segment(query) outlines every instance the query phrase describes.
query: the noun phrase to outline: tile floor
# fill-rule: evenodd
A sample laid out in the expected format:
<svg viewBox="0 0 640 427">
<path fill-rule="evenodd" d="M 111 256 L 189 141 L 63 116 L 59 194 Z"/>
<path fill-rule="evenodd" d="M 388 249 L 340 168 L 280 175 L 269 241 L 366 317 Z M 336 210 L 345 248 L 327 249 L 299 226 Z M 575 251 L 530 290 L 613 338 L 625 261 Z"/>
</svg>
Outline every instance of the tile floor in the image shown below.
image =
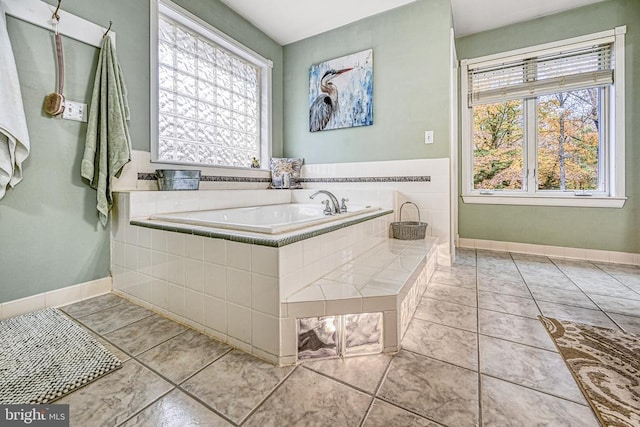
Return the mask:
<svg viewBox="0 0 640 427">
<path fill-rule="evenodd" d="M 595 426 L 599 425 L 536 315 L 541 314 L 640 333 L 640 267 L 562 260 L 487 251 L 460 250 L 454 267 L 438 267 L 403 341 L 403 350 L 397 354 L 312 362 L 295 367 L 276 367 L 227 346 L 110 294 L 64 307 L 65 311 L 88 329 L 125 362 L 122 368 L 58 401 L 70 404 L 72 426 L 224 426 L 228 425 L 259 426 L 477 426 Z"/>
</svg>

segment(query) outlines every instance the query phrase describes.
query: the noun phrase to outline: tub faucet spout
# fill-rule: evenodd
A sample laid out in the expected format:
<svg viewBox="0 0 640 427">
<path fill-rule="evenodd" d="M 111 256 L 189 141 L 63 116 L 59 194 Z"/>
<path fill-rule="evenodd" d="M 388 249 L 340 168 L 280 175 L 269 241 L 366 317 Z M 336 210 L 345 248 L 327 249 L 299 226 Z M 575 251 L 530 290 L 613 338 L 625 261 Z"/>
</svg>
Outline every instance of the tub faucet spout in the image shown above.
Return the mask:
<svg viewBox="0 0 640 427">
<path fill-rule="evenodd" d="M 338 201 L 335 195 L 334 196 L 331 192 L 324 190 L 319 190 L 309 196 L 311 198 L 309 199 L 313 199 L 319 194 L 324 194 L 329 197 L 332 203 L 333 207 L 333 213 L 335 214 L 339 214 L 340 212 L 340 206 Z"/>
</svg>

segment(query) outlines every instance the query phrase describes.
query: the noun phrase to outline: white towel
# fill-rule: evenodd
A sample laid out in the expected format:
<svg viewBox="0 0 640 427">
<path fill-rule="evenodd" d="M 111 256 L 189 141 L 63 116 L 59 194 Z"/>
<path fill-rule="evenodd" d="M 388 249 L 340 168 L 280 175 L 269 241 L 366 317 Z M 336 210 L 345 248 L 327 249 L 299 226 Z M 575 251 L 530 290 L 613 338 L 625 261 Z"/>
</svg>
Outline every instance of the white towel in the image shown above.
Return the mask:
<svg viewBox="0 0 640 427">
<path fill-rule="evenodd" d="M 14 187 L 22 180 L 22 164 L 29 155 L 30 143 L 16 65 L 7 29 L 5 11 L 1 0 L 0 1 L 0 75 L 0 123 L 0 200 L 4 197 L 7 185 Z"/>
</svg>

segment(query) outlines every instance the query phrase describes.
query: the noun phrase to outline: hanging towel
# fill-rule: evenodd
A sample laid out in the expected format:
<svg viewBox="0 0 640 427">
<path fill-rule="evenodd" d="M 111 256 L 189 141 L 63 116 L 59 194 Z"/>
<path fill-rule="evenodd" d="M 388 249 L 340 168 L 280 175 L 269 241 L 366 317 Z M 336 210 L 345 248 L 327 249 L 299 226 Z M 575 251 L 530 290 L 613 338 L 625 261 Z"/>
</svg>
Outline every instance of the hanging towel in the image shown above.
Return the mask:
<svg viewBox="0 0 640 427">
<path fill-rule="evenodd" d="M 85 149 L 81 167 L 81 176 L 89 180 L 92 188 L 97 189 L 97 208 L 101 223 L 105 226 L 108 220 L 108 215 L 113 203 L 111 190 L 113 177 L 119 177 L 122 169 L 131 159 L 131 145 L 127 122 L 129 118 L 129 111 L 127 99 L 127 92 L 121 69 L 117 59 L 115 48 L 112 47 L 110 37 L 106 36 L 103 40 L 99 57 L 88 120 L 88 124 Z"/>
<path fill-rule="evenodd" d="M 25 114 L 16 65 L 7 29 L 5 11 L 1 0 L 0 1 L 0 139 L 0 200 L 5 196 L 7 186 L 15 187 L 22 179 L 22 164 L 29 155 L 30 144 Z"/>
</svg>

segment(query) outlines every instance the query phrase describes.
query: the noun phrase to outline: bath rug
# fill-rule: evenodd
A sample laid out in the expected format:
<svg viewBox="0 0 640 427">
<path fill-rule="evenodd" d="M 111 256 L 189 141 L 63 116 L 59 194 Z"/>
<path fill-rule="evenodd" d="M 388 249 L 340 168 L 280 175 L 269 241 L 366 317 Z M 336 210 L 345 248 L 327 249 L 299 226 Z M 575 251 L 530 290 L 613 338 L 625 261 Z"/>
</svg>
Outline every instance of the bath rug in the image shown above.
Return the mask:
<svg viewBox="0 0 640 427">
<path fill-rule="evenodd" d="M 52 402 L 110 372 L 121 367 L 121 361 L 84 330 L 56 308 L 49 308 L 0 321 L 0 404 L 43 404 Z"/>
<path fill-rule="evenodd" d="M 603 426 L 620 427 L 640 426 L 640 336 L 619 331 L 540 316 L 540 319 L 545 326 L 582 391 Z"/>
</svg>

